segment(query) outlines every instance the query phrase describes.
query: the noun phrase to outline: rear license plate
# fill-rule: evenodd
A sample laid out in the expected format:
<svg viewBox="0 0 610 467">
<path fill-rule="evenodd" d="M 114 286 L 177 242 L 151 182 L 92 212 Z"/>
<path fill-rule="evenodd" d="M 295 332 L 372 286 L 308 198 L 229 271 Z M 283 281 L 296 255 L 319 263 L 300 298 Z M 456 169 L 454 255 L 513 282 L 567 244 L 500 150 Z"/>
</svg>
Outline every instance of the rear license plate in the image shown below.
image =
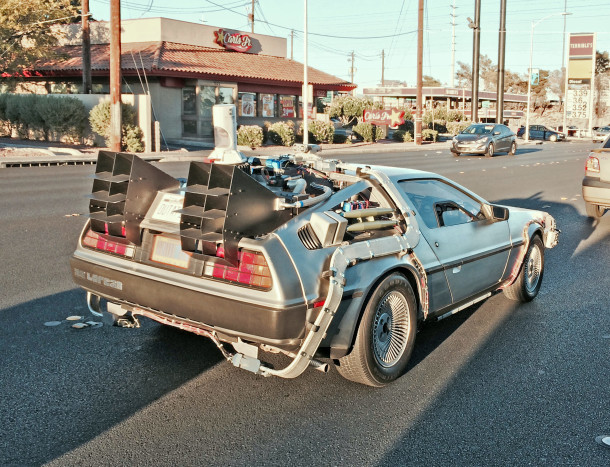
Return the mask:
<svg viewBox="0 0 610 467">
<path fill-rule="evenodd" d="M 156 235 L 153 240 L 153 245 L 151 257 L 150 256 L 151 261 L 176 267 L 185 269 L 189 268 L 190 256 L 183 251 L 181 247 L 181 243 L 179 239 L 164 236 L 160 235 Z"/>
<path fill-rule="evenodd" d="M 172 223 L 176 224 L 180 223 L 180 213 L 176 212 L 183 208 L 183 196 L 178 194 L 170 193 L 164 193 L 152 216 L 153 219 Z"/>
</svg>

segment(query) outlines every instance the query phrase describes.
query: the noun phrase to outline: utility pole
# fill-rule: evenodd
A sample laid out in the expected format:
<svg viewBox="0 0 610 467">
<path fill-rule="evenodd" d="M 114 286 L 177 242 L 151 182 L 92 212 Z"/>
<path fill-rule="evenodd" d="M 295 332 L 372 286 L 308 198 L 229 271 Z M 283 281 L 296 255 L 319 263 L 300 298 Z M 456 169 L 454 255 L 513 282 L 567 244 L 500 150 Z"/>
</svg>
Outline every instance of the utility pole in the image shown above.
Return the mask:
<svg viewBox="0 0 610 467">
<path fill-rule="evenodd" d="M 385 86 L 384 73 L 384 67 L 385 53 L 383 49 L 382 48 L 381 59 L 381 84 L 383 88 Z"/>
<path fill-rule="evenodd" d="M 480 20 L 481 0 L 475 0 L 475 17 L 474 22 L 469 25 L 473 30 L 473 58 L 472 81 L 471 115 L 472 122 L 474 123 L 478 121 L 478 100 L 479 78 L 479 66 L 480 44 Z"/>
<path fill-rule="evenodd" d="M 294 34 L 294 30 L 291 30 L 291 50 L 290 59 L 293 60 L 293 52 Z"/>
<path fill-rule="evenodd" d="M 422 145 L 422 97 L 423 75 L 423 37 L 424 15 L 424 0 L 419 0 L 418 9 L 418 29 L 417 52 L 417 82 L 416 105 L 415 128 L 415 145 Z"/>
<path fill-rule="evenodd" d="M 83 94 L 90 94 L 92 90 L 91 73 L 91 61 L 90 38 L 89 13 L 89 0 L 82 0 L 81 10 L 82 22 L 82 65 L 83 73 L 82 77 L 83 89 Z"/>
<path fill-rule="evenodd" d="M 309 99 L 308 72 L 308 1 L 304 0 L 304 74 L 304 80 L 302 93 L 303 107 L 303 143 L 307 149 L 309 143 L 308 136 Z"/>
<path fill-rule="evenodd" d="M 496 107 L 496 123 L 501 124 L 503 123 L 504 91 L 505 71 L 505 56 L 506 34 L 506 0 L 501 0 L 500 20 L 499 37 L 498 62 L 497 87 Z"/>
<path fill-rule="evenodd" d="M 111 100 L 110 151 L 120 152 L 121 148 L 121 45 L 121 33 L 120 0 L 111 0 L 110 5 L 110 11 L 111 15 L 110 24 L 110 86 Z"/>
<path fill-rule="evenodd" d="M 354 56 L 355 54 L 353 50 L 350 55 L 351 58 L 347 59 L 351 62 L 350 70 L 351 82 L 353 85 L 354 81 L 354 70 L 355 72 L 354 63 Z M 354 90 L 352 90 L 352 95 L 354 95 Z"/>
<path fill-rule="evenodd" d="M 453 0 L 452 11 L 451 18 L 452 16 L 452 32 L 451 65 L 451 79 L 450 83 L 452 88 L 455 87 L 455 49 L 456 45 L 455 34 L 455 28 L 456 24 L 455 21 L 456 17 L 455 12 L 456 7 L 455 4 L 455 0 Z"/>
<path fill-rule="evenodd" d="M 254 33 L 254 16 L 255 0 L 252 0 L 251 5 L 251 14 L 249 15 L 249 19 L 251 23 L 251 33 Z"/>
</svg>

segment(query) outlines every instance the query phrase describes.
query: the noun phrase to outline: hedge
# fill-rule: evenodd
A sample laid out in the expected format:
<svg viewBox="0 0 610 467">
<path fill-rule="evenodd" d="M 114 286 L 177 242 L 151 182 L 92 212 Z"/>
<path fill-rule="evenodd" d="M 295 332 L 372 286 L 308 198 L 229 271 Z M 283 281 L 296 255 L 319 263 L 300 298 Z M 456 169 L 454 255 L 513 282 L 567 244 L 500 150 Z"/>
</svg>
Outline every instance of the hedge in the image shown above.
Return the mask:
<svg viewBox="0 0 610 467">
<path fill-rule="evenodd" d="M 47 140 L 52 139 L 59 140 L 62 136 L 78 142 L 83 136 L 86 129 L 87 113 L 84 105 L 79 99 L 68 97 L 60 97 L 49 95 L 25 94 L 9 94 L 1 93 L 0 98 L 0 117 L 1 125 L 6 128 L 8 133 L 15 131 L 24 139 L 30 138 Z"/>
<path fill-rule="evenodd" d="M 358 123 L 357 125 L 353 126 L 352 131 L 357 137 L 365 142 L 371 142 L 375 139 L 375 140 L 379 139 L 383 137 L 383 130 L 379 127 L 375 126 L 375 138 L 373 138 L 373 125 L 370 123 Z"/>
<path fill-rule="evenodd" d="M 131 152 L 143 152 L 142 137 L 142 131 L 135 123 L 137 114 L 133 105 L 122 103 L 121 108 L 122 138 L 121 145 L 121 149 Z M 110 145 L 110 117 L 111 103 L 108 101 L 103 101 L 91 109 L 89 116 L 89 120 L 92 130 L 104 138 L 106 145 Z"/>
<path fill-rule="evenodd" d="M 268 137 L 274 145 L 292 146 L 295 141 L 294 126 L 294 122 L 290 121 L 288 122 L 276 122 L 272 124 L 268 127 Z"/>
<path fill-rule="evenodd" d="M 263 130 L 260 126 L 254 125 L 243 125 L 238 128 L 237 135 L 237 141 L 238 145 L 247 146 L 253 148 L 262 146 L 263 142 Z"/>
</svg>

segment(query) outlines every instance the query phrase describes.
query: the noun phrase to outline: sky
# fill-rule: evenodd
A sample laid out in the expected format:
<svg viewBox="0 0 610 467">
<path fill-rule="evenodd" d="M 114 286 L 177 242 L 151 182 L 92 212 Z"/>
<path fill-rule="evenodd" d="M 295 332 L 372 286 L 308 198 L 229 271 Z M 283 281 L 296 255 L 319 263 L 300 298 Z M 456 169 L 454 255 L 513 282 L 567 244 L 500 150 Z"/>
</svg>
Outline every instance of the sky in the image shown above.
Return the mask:
<svg viewBox="0 0 610 467">
<path fill-rule="evenodd" d="M 417 18 L 418 0 L 308 0 L 308 62 L 310 66 L 350 81 L 351 54 L 354 53 L 354 81 L 359 88 L 375 86 L 381 82 L 382 50 L 385 54 L 385 79 L 405 81 L 410 85 L 416 85 Z M 533 68 L 552 70 L 561 69 L 563 56 L 564 20 L 567 33 L 597 32 L 597 50 L 610 52 L 610 0 L 507 0 L 505 69 L 525 75 L 529 67 L 530 40 L 533 36 Z M 447 85 L 451 85 L 453 21 L 455 24 L 455 70 L 459 69 L 457 62 L 472 63 L 473 31 L 468 26 L 468 17 L 474 18 L 475 0 L 425 0 L 423 74 L 432 76 Z M 164 17 L 250 32 L 251 28 L 248 18 L 252 4 L 252 0 L 121 0 L 121 18 L 126 19 Z M 293 59 L 304 62 L 304 0 L 256 0 L 254 32 L 287 38 L 287 57 L 291 55 L 291 30 L 294 30 Z M 481 0 L 481 52 L 497 63 L 501 0 Z M 109 20 L 110 0 L 90 0 L 90 11 L 96 20 Z M 572 15 L 562 15 L 564 9 Z M 532 23 L 536 23 L 532 35 Z"/>
</svg>

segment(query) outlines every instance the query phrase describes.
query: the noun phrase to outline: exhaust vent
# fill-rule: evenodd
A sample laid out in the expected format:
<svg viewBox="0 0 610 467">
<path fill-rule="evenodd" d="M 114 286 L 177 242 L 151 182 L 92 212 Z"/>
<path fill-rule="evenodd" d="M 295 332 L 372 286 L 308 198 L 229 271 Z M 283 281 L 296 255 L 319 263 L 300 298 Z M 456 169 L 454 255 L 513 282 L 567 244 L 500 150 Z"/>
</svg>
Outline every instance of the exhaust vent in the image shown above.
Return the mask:
<svg viewBox="0 0 610 467">
<path fill-rule="evenodd" d="M 141 241 L 140 230 L 140 224 L 159 190 L 179 188 L 179 182 L 169 175 L 132 154 L 99 151 L 92 190 L 89 205 L 89 216 L 91 220 L 91 230 L 98 233 L 118 237 L 124 237 L 132 243 L 139 245 Z"/>
<path fill-rule="evenodd" d="M 183 250 L 194 256 L 201 256 L 205 259 L 236 266 L 238 262 L 238 243 L 241 238 L 262 235 L 270 232 L 290 219 L 293 214 L 288 210 L 276 211 L 276 195 L 244 172 L 250 168 L 248 164 L 230 165 L 213 164 L 202 162 L 191 162 L 184 201 L 184 205 L 181 211 L 180 233 Z M 215 256 L 220 243 L 224 249 L 224 260 Z"/>
</svg>

